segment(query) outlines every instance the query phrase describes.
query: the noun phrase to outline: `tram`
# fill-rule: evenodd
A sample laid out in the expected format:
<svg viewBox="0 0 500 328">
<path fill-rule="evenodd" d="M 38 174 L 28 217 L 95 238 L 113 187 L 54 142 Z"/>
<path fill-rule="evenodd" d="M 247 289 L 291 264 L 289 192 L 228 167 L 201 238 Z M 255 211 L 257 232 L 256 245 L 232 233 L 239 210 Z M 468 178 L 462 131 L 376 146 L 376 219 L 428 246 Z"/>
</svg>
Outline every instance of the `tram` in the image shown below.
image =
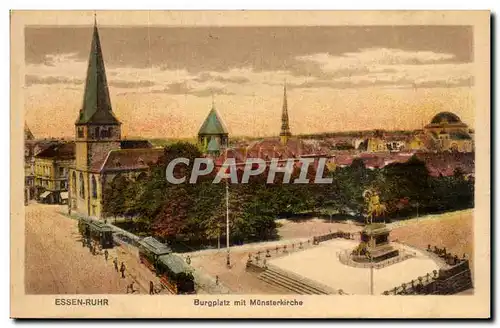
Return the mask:
<svg viewBox="0 0 500 328">
<path fill-rule="evenodd" d="M 84 239 L 91 239 L 98 242 L 102 249 L 108 249 L 114 247 L 114 242 L 112 234 L 113 232 L 112 228 L 108 225 L 102 222 L 83 218 L 79 219 L 78 228 Z"/>
<path fill-rule="evenodd" d="M 194 278 L 190 267 L 185 263 L 183 259 L 173 253 L 169 247 L 161 243 L 153 237 L 146 237 L 139 242 L 139 256 L 141 263 L 145 265 L 159 277 L 162 285 L 174 294 L 195 294 Z"/>
</svg>

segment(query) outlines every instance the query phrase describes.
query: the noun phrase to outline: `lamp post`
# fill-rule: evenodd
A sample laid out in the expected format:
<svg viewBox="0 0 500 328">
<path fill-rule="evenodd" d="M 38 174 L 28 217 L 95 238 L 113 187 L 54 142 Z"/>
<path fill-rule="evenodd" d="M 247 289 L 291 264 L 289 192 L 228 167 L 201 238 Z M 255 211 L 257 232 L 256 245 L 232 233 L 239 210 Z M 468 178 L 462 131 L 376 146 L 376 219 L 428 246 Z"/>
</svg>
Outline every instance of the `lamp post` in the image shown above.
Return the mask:
<svg viewBox="0 0 500 328">
<path fill-rule="evenodd" d="M 217 246 L 218 252 L 220 251 L 220 247 L 221 231 L 221 225 L 219 221 L 217 224 Z"/>
<path fill-rule="evenodd" d="M 374 295 L 374 280 L 373 263 L 373 258 L 371 254 L 369 255 L 370 257 L 370 295 Z"/>
<path fill-rule="evenodd" d="M 229 184 L 227 178 L 226 181 L 226 239 L 227 255 L 227 259 L 226 264 L 229 269 L 231 267 L 230 258 L 230 243 L 229 245 L 230 240 L 230 236 L 229 217 Z"/>
</svg>

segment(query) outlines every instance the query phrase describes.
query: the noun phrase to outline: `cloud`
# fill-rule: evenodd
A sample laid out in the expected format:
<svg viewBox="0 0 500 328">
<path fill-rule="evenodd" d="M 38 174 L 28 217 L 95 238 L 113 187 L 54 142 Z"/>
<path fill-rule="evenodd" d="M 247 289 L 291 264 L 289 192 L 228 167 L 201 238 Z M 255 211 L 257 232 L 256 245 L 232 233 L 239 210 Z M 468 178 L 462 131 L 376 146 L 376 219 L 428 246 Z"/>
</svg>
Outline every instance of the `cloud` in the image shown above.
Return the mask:
<svg viewBox="0 0 500 328">
<path fill-rule="evenodd" d="M 367 49 L 362 49 L 358 52 L 351 52 L 345 53 L 340 56 L 333 56 L 327 53 L 318 53 L 310 55 L 298 56 L 295 58 L 300 61 L 311 62 L 319 64 L 324 71 L 329 72 L 338 71 L 344 69 L 353 70 L 360 69 L 364 69 L 370 66 L 383 65 L 403 65 L 405 64 L 418 65 L 445 62 L 448 62 L 456 57 L 453 54 L 439 53 L 428 51 L 406 51 L 398 49 L 380 48 L 371 48 Z"/>
<path fill-rule="evenodd" d="M 257 71 L 250 66 L 230 69 L 225 71 L 203 71 L 197 74 L 190 73 L 187 69 L 171 69 L 166 65 L 154 66 L 146 68 L 122 67 L 112 67 L 107 69 L 109 87 L 119 94 L 146 94 L 150 93 L 183 95 L 187 94 L 203 97 L 213 95 L 239 95 L 243 96 L 268 92 L 269 87 L 281 87 L 286 80 L 290 89 L 299 89 L 330 88 L 337 89 L 375 87 L 373 86 L 411 88 L 415 85 L 423 88 L 468 86 L 473 84 L 471 63 L 457 63 L 453 62 L 455 56 L 451 54 L 427 51 L 408 51 L 386 48 L 366 48 L 356 52 L 348 52 L 338 55 L 332 55 L 328 53 L 316 53 L 294 57 L 296 62 L 287 70 Z M 83 83 L 88 65 L 73 53 L 45 55 L 45 63 L 27 65 L 26 86 L 31 86 L 35 84 L 65 84 L 69 86 Z"/>
<path fill-rule="evenodd" d="M 112 87 L 123 88 L 133 88 L 150 87 L 155 85 L 156 84 L 152 81 L 146 80 L 137 81 L 137 82 L 132 81 L 112 80 L 108 82 L 108 85 Z"/>
<path fill-rule="evenodd" d="M 53 76 L 43 77 L 32 75 L 26 75 L 25 78 L 25 85 L 27 86 L 31 86 L 37 84 L 43 84 L 47 85 L 58 84 L 67 84 L 78 85 L 83 83 L 82 79 L 69 78 L 61 76 Z"/>
<path fill-rule="evenodd" d="M 76 53 L 63 53 L 59 54 L 49 54 L 45 55 L 42 61 L 42 63 L 46 66 L 54 67 L 60 64 L 60 63 L 64 63 L 70 61 L 83 62 L 85 62 L 78 58 L 78 54 Z"/>
<path fill-rule="evenodd" d="M 250 81 L 247 77 L 241 76 L 229 76 L 225 77 L 219 73 L 209 72 L 204 72 L 200 74 L 195 78 L 193 80 L 197 82 L 211 82 L 211 81 L 223 83 L 232 83 L 241 84 L 250 82 Z"/>
<path fill-rule="evenodd" d="M 196 96 L 199 97 L 208 97 L 212 95 L 235 95 L 235 93 L 231 92 L 228 91 L 222 88 L 216 87 L 209 87 L 191 92 L 191 94 Z"/>
<path fill-rule="evenodd" d="M 171 94 L 187 94 L 189 93 L 191 89 L 188 85 L 187 82 L 183 82 L 179 83 L 172 83 L 167 86 L 167 87 L 160 89 L 154 89 L 145 93 L 150 93 Z"/>
<path fill-rule="evenodd" d="M 184 94 L 193 95 L 199 97 L 208 97 L 212 95 L 234 95 L 234 93 L 228 91 L 223 88 L 214 86 L 210 87 L 200 88 L 196 88 L 191 86 L 186 82 L 181 83 L 173 83 L 169 85 L 165 88 L 159 89 L 155 89 L 145 93 L 163 94 L 186 95 Z"/>
<path fill-rule="evenodd" d="M 453 63 L 454 55 L 450 54 L 427 51 L 405 51 L 397 49 L 378 48 L 371 49 L 362 49 L 358 52 L 345 53 L 340 56 L 333 56 L 326 53 L 320 53 L 304 56 L 298 56 L 297 60 L 315 64 L 323 70 L 314 80 L 291 87 L 300 88 L 324 87 L 339 88 L 351 88 L 375 86 L 393 86 L 417 85 L 428 88 L 437 87 L 455 87 L 473 84 L 471 63 Z"/>
</svg>

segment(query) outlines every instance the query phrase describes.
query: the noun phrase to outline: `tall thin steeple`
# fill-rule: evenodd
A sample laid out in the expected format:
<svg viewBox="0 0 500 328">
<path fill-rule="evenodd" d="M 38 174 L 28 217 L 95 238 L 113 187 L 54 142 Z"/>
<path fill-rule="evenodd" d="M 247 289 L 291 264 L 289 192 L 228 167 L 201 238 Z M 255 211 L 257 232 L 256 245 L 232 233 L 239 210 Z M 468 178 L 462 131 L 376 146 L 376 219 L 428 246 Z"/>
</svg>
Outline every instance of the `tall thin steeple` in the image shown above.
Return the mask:
<svg viewBox="0 0 500 328">
<path fill-rule="evenodd" d="M 76 123 L 77 125 L 92 124 L 109 124 L 114 125 L 120 123 L 113 113 L 110 98 L 107 81 L 102 51 L 95 13 L 94 16 L 94 23 L 93 34 L 89 57 L 86 80 L 83 103 Z"/>
<path fill-rule="evenodd" d="M 291 136 L 291 134 L 289 124 L 288 110 L 287 101 L 286 85 L 286 81 L 285 80 L 284 87 L 284 93 L 283 104 L 281 122 L 281 126 L 280 139 L 282 144 L 285 145 L 287 144 L 288 140 Z"/>
</svg>

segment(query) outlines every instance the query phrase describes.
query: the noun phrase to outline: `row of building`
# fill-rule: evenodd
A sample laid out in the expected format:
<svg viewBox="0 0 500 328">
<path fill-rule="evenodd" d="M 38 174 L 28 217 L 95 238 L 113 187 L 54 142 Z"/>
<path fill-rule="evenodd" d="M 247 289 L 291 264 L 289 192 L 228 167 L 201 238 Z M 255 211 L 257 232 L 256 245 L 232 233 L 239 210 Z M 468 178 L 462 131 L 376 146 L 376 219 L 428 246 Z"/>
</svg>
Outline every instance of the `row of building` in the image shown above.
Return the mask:
<svg viewBox="0 0 500 328">
<path fill-rule="evenodd" d="M 121 123 L 114 114 L 110 99 L 98 28 L 94 25 L 82 108 L 75 123 L 75 137 L 73 141 L 36 140 L 26 125 L 25 130 L 26 149 L 25 156 L 26 183 L 25 194 L 26 202 L 33 198 L 50 203 L 67 203 L 69 211 L 99 218 L 103 216 L 103 195 L 113 180 L 119 176 L 126 176 L 132 180 L 138 180 L 148 174 L 149 165 L 158 161 L 164 154 L 164 148 L 155 148 L 146 140 L 123 140 L 121 134 Z M 273 158 L 288 159 L 329 157 L 329 167 L 344 166 L 359 156 L 368 163 L 368 167 L 382 167 L 390 162 L 407 160 L 412 152 L 420 152 L 427 162 L 433 162 L 428 156 L 435 158 L 444 151 L 451 157 L 443 161 L 434 161 L 440 165 L 463 165 L 474 168 L 468 161 L 463 162 L 456 154 L 471 154 L 473 164 L 473 136 L 456 115 L 447 112 L 437 114 L 425 128 L 422 134 L 415 134 L 410 142 L 391 140 L 381 132 L 362 139 L 351 139 L 352 148 L 341 150 L 336 145 L 341 141 L 335 140 L 333 145 L 324 140 L 315 140 L 293 137 L 289 124 L 286 85 L 284 91 L 280 133 L 278 137 L 251 141 L 231 142 L 228 130 L 213 104 L 198 133 L 198 143 L 206 155 L 215 158 L 220 165 L 227 157 L 235 158 L 240 165 L 248 158 L 260 158 L 266 160 Z M 429 153 L 428 145 L 431 139 L 440 146 Z M 446 175 L 450 170 L 442 170 Z"/>
</svg>

